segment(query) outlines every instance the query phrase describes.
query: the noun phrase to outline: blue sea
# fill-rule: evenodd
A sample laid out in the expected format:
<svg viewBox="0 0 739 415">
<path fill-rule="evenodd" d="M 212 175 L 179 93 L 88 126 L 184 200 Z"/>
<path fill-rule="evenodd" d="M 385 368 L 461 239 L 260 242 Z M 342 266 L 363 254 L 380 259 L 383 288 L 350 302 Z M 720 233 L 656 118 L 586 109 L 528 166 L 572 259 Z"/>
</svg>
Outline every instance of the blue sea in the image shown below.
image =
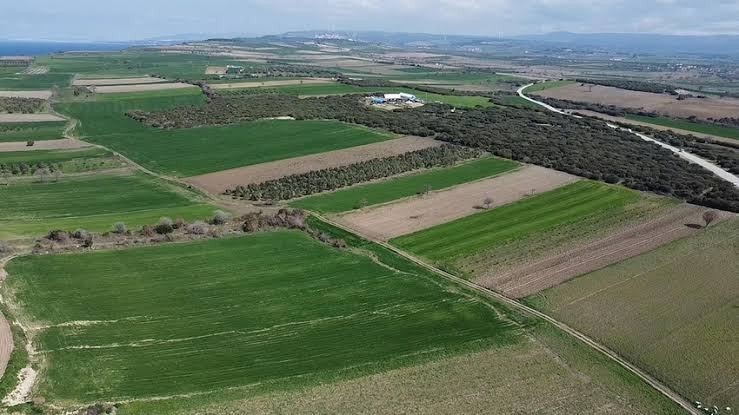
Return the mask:
<svg viewBox="0 0 739 415">
<path fill-rule="evenodd" d="M 135 45 L 131 43 L 91 43 L 71 42 L 27 41 L 8 41 L 0 40 L 0 56 L 35 56 L 46 55 L 59 52 L 76 51 L 118 51 Z"/>
</svg>

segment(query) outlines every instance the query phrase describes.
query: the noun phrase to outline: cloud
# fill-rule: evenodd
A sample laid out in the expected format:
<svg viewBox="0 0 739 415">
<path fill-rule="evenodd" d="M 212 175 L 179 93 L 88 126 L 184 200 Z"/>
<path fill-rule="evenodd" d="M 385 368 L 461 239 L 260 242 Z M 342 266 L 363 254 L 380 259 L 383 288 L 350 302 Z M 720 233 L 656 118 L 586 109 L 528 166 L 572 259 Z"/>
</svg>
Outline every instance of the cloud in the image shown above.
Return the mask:
<svg viewBox="0 0 739 415">
<path fill-rule="evenodd" d="M 576 0 L 260 0 L 223 0 L 206 5 L 200 0 L 75 0 L 69 1 L 47 0 L 25 0 L 4 5 L 0 18 L 0 38 L 35 37 L 58 37 L 96 39 L 124 39 L 183 33 L 230 33 L 263 34 L 305 29 L 370 30 L 488 35 L 538 33 L 559 30 L 582 32 L 638 32 L 708 34 L 721 33 L 739 33 L 739 3 L 735 0 Z"/>
</svg>

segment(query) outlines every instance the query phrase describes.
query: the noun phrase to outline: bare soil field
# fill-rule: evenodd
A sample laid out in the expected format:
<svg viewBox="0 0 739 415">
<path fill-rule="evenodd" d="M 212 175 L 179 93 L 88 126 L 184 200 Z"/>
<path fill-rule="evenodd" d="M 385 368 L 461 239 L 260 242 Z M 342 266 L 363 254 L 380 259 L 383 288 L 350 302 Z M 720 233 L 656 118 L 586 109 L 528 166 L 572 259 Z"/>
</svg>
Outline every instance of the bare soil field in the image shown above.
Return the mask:
<svg viewBox="0 0 739 415">
<path fill-rule="evenodd" d="M 426 138 L 410 136 L 391 140 L 350 148 L 271 162 L 238 168 L 187 178 L 186 181 L 207 192 L 215 194 L 219 194 L 230 188 L 241 185 L 260 183 L 290 175 L 306 173 L 315 170 L 343 166 L 373 159 L 395 156 L 408 152 L 442 145 L 442 142 Z"/>
<path fill-rule="evenodd" d="M 598 103 L 604 105 L 612 105 L 625 108 L 640 108 L 666 115 L 683 118 L 694 116 L 704 119 L 711 118 L 736 117 L 739 113 L 739 100 L 726 98 L 689 98 L 679 101 L 674 96 L 667 94 L 660 94 L 627 90 L 611 87 L 593 85 L 591 93 L 588 85 L 582 86 L 578 83 L 533 93 L 540 96 L 581 102 Z"/>
<path fill-rule="evenodd" d="M 363 234 L 385 240 L 412 233 L 467 216 L 479 211 L 479 206 L 487 196 L 493 199 L 490 208 L 513 202 L 530 195 L 547 191 L 578 180 L 575 176 L 537 166 L 527 166 L 517 171 L 492 178 L 455 187 L 451 189 L 432 193 L 427 196 L 408 199 L 399 202 L 349 213 L 338 217 L 337 221 Z"/>
<path fill-rule="evenodd" d="M 333 83 L 334 81 L 330 79 L 320 78 L 307 78 L 303 79 L 286 80 L 268 81 L 256 81 L 232 83 L 216 84 L 212 84 L 210 85 L 212 89 L 236 89 L 249 88 L 272 87 L 278 86 L 301 85 L 305 85 L 324 84 Z"/>
<path fill-rule="evenodd" d="M 66 139 L 50 140 L 35 141 L 33 146 L 27 146 L 27 141 L 17 142 L 8 142 L 0 143 L 0 152 L 34 151 L 35 150 L 54 150 L 77 149 L 91 146 L 89 144 L 79 140 L 71 138 Z"/>
<path fill-rule="evenodd" d="M 582 114 L 588 116 L 597 118 L 608 121 L 647 127 L 657 130 L 666 131 L 672 131 L 679 134 L 691 135 L 713 141 L 730 143 L 734 144 L 738 141 L 735 139 L 708 134 L 676 128 L 663 126 L 629 119 L 622 117 L 618 117 L 587 110 L 568 110 L 568 112 Z"/>
<path fill-rule="evenodd" d="M 43 99 L 48 100 L 52 96 L 52 92 L 47 90 L 38 90 L 34 91 L 0 91 L 0 97 L 7 98 L 30 98 Z"/>
<path fill-rule="evenodd" d="M 227 68 L 226 67 L 214 66 L 208 66 L 206 69 L 205 74 L 208 75 L 225 75 L 227 70 Z"/>
<path fill-rule="evenodd" d="M 76 79 L 72 82 L 74 86 L 89 86 L 93 85 L 98 86 L 125 85 L 134 85 L 167 82 L 164 79 L 152 77 L 138 77 L 134 78 L 113 78 L 91 79 Z"/>
<path fill-rule="evenodd" d="M 110 93 L 144 92 L 148 91 L 169 90 L 174 89 L 197 88 L 196 86 L 185 83 L 151 83 L 149 84 L 116 85 L 95 87 L 95 92 L 103 94 Z"/>
<path fill-rule="evenodd" d="M 521 298 L 560 284 L 570 279 L 655 249 L 670 242 L 703 231 L 696 225 L 702 223 L 702 215 L 707 209 L 692 205 L 684 204 L 664 212 L 659 216 L 628 225 L 621 229 L 585 242 L 575 247 L 567 247 L 563 250 L 542 255 L 535 255 L 535 260 L 517 264 L 505 270 L 496 270 L 495 273 L 476 278 L 475 282 L 486 287 L 491 288 L 513 298 Z"/>
<path fill-rule="evenodd" d="M 24 123 L 47 122 L 65 121 L 65 119 L 59 116 L 53 114 L 43 113 L 39 113 L 35 114 L 0 114 L 0 123 Z"/>
</svg>

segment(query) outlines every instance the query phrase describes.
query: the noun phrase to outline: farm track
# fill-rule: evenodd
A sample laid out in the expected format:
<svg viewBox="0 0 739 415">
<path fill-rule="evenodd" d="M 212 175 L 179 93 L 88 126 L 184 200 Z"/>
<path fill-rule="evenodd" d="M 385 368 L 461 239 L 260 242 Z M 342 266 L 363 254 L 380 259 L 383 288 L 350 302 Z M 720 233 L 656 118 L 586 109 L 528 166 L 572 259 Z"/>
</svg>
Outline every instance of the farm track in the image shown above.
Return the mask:
<svg viewBox="0 0 739 415">
<path fill-rule="evenodd" d="M 564 323 L 544 313 L 525 305 L 518 301 L 437 268 L 410 254 L 391 245 L 386 242 L 367 235 L 360 235 L 368 240 L 381 246 L 451 281 L 472 289 L 484 295 L 525 313 L 541 319 L 547 322 L 580 341 L 590 348 L 598 352 L 619 365 L 652 387 L 687 412 L 693 415 L 702 415 L 703 413 L 672 389 L 625 359 L 612 350 L 594 340 Z M 316 217 L 332 225 L 351 233 L 357 232 L 341 224 L 314 213 Z"/>
<path fill-rule="evenodd" d="M 475 279 L 475 282 L 483 286 L 494 289 L 512 298 L 522 298 L 562 283 L 570 279 L 655 249 L 670 242 L 700 232 L 694 227 L 685 226 L 691 223 L 700 223 L 702 214 L 706 209 L 690 205 L 683 205 L 669 213 L 646 222 L 638 223 L 596 239 L 572 249 L 547 256 L 534 262 L 520 265 L 505 272 L 498 272 Z"/>
<path fill-rule="evenodd" d="M 690 153 L 627 128 L 623 128 L 609 123 L 605 124 L 611 128 L 631 133 L 643 140 L 651 142 L 671 151 L 687 161 L 698 165 L 713 173 L 718 177 L 733 184 L 739 188 L 739 177 L 709 161 Z M 529 97 L 524 94 L 524 90 L 535 84 L 528 84 L 521 87 L 517 90 L 518 95 L 528 101 L 543 107 L 553 112 L 578 118 L 583 118 L 569 113 Z"/>
</svg>

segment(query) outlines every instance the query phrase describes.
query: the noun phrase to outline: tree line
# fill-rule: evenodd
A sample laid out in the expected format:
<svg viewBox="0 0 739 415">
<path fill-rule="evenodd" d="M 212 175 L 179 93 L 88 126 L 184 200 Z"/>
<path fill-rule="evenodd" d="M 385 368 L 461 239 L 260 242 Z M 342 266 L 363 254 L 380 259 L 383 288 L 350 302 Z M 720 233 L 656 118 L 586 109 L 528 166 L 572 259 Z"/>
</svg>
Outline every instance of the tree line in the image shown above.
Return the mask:
<svg viewBox="0 0 739 415">
<path fill-rule="evenodd" d="M 158 112 L 130 111 L 128 116 L 159 128 L 187 128 L 205 125 L 227 124 L 279 116 L 291 116 L 297 119 L 332 119 L 408 135 L 431 136 L 444 141 L 488 151 L 498 156 L 554 169 L 591 179 L 621 184 L 634 189 L 669 195 L 701 205 L 739 212 L 739 190 L 700 167 L 684 160 L 655 144 L 641 140 L 629 133 L 611 128 L 601 121 L 586 118 L 578 119 L 550 112 L 507 107 L 455 109 L 443 104 L 428 104 L 418 108 L 389 111 L 379 111 L 364 105 L 364 96 L 354 95 L 302 99 L 286 95 L 255 95 L 230 98 L 222 97 L 214 100 L 204 107 L 182 107 Z"/>
<path fill-rule="evenodd" d="M 39 112 L 43 110 L 46 104 L 46 100 L 35 98 L 2 97 L 0 97 L 0 113 L 9 113 L 30 114 Z"/>
<path fill-rule="evenodd" d="M 234 196 L 254 201 L 263 200 L 286 200 L 341 188 L 368 181 L 392 176 L 410 171 L 427 168 L 451 166 L 463 160 L 479 157 L 483 154 L 481 150 L 454 145 L 446 145 L 408 152 L 400 155 L 383 158 L 369 160 L 345 166 L 316 170 L 301 174 L 297 174 L 261 183 L 239 186 L 226 192 Z"/>
<path fill-rule="evenodd" d="M 658 94 L 667 93 L 675 96 L 679 95 L 674 86 L 660 83 L 645 81 L 640 81 L 624 79 L 590 79 L 576 78 L 575 82 L 595 84 L 599 85 L 619 88 L 628 90 L 645 92 L 658 93 Z"/>
</svg>

